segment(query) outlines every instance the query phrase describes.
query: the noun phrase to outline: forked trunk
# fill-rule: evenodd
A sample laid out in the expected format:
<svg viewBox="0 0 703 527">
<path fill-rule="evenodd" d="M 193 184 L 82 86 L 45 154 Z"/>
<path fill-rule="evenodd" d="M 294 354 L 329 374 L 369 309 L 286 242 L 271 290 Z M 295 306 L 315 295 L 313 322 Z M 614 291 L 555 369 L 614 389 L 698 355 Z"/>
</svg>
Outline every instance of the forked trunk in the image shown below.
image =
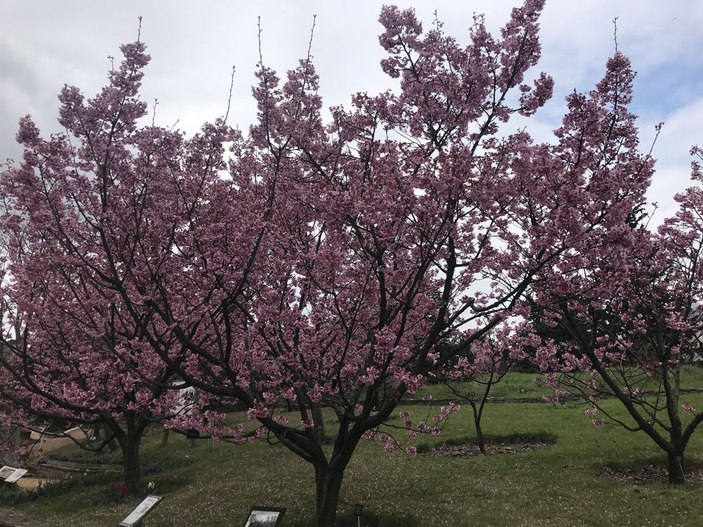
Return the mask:
<svg viewBox="0 0 703 527">
<path fill-rule="evenodd" d="M 674 484 L 682 484 L 686 482 L 684 470 L 684 454 L 682 450 L 675 449 L 668 452 L 668 475 L 669 483 Z"/>
<path fill-rule="evenodd" d="M 343 470 L 334 469 L 330 469 L 329 466 L 321 467 L 315 466 L 316 493 L 316 508 L 315 523 L 316 527 L 334 527 L 336 519 L 337 507 L 343 476 Z"/>
<path fill-rule="evenodd" d="M 140 496 L 142 492 L 142 467 L 140 457 L 140 442 L 148 421 L 130 416 L 126 418 L 126 432 L 119 424 L 114 423 L 110 426 L 121 449 L 123 461 L 123 474 L 127 489 L 128 494 L 134 496 Z"/>
<path fill-rule="evenodd" d="M 481 453 L 484 454 L 486 453 L 485 446 L 485 439 L 481 427 L 482 407 L 480 411 L 474 400 L 469 402 L 472 408 L 476 437 L 477 445 Z"/>
</svg>

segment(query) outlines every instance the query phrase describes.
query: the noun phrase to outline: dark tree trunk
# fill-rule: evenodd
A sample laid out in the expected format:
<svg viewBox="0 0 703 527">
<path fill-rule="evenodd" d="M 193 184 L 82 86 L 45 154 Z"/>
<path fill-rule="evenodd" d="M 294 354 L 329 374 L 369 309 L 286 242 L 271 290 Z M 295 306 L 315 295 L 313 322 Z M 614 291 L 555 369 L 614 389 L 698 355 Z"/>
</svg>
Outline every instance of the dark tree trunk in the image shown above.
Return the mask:
<svg viewBox="0 0 703 527">
<path fill-rule="evenodd" d="M 115 439 L 110 439 L 107 443 L 108 449 L 109 447 L 110 452 L 114 452 L 119 449 L 119 446 Z"/>
<path fill-rule="evenodd" d="M 126 430 L 120 427 L 119 423 L 114 422 L 109 424 L 122 451 L 123 465 L 123 473 L 124 481 L 127 486 L 127 491 L 129 495 L 138 496 L 142 495 L 142 467 L 140 457 L 140 443 L 144 432 L 149 422 L 139 416 L 130 416 L 126 418 Z"/>
<path fill-rule="evenodd" d="M 485 443 L 485 439 L 481 428 L 480 419 L 475 422 L 477 442 L 479 449 L 482 454 L 486 453 Z"/>
<path fill-rule="evenodd" d="M 674 484 L 682 484 L 686 482 L 684 470 L 684 456 L 683 449 L 677 449 L 675 448 L 667 452 L 668 458 L 668 475 L 669 483 Z"/>
<path fill-rule="evenodd" d="M 312 414 L 313 418 L 315 439 L 320 445 L 324 444 L 325 440 L 325 436 L 324 419 L 321 406 L 316 404 L 312 408 Z"/>
<path fill-rule="evenodd" d="M 319 467 L 315 466 L 316 495 L 316 527 L 335 527 L 338 500 L 343 478 L 343 470 L 335 469 L 330 469 L 329 466 Z"/>
<path fill-rule="evenodd" d="M 476 437 L 477 445 L 481 453 L 484 454 L 486 453 L 485 446 L 485 439 L 482 431 L 481 424 L 482 411 L 479 411 L 479 409 L 474 401 L 469 401 L 472 408 Z"/>
<path fill-rule="evenodd" d="M 131 434 L 127 434 L 121 444 L 123 463 L 124 482 L 127 484 L 128 493 L 133 496 L 137 496 L 141 495 L 142 489 L 142 469 L 139 450 L 141 435 L 131 438 Z"/>
<path fill-rule="evenodd" d="M 338 502 L 345 470 L 360 440 L 365 432 L 379 426 L 388 416 L 396 404 L 389 404 L 375 415 L 367 420 L 350 425 L 351 412 L 338 412 L 339 424 L 331 455 L 325 452 L 318 432 L 307 430 L 303 432 L 293 432 L 269 418 L 261 419 L 262 424 L 272 430 L 281 442 L 313 466 L 315 472 L 316 498 L 314 527 L 335 527 Z M 322 416 L 318 415 L 315 421 L 322 423 Z M 315 415 L 316 409 L 314 405 L 311 409 Z"/>
</svg>

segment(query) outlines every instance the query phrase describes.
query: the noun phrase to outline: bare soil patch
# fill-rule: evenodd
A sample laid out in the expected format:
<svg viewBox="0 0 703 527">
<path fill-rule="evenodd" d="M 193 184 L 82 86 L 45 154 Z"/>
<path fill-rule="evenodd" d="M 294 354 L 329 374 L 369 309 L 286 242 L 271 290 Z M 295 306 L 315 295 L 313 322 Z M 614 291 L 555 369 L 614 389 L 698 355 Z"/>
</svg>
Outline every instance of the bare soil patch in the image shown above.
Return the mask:
<svg viewBox="0 0 703 527">
<path fill-rule="evenodd" d="M 432 445 L 422 445 L 418 450 L 418 455 L 453 457 L 467 457 L 481 455 L 516 454 L 528 452 L 553 446 L 556 442 L 557 437 L 549 434 L 536 434 L 532 435 L 519 435 L 500 437 L 492 436 L 485 441 L 485 453 L 482 453 L 474 439 L 464 439 L 439 443 Z"/>
<path fill-rule="evenodd" d="M 608 466 L 603 468 L 602 473 L 607 476 L 622 482 L 641 485 L 650 484 L 664 484 L 668 483 L 668 474 L 664 468 L 652 466 L 650 467 L 632 467 Z M 703 467 L 697 467 L 691 470 L 686 470 L 686 483 L 703 483 Z"/>
</svg>

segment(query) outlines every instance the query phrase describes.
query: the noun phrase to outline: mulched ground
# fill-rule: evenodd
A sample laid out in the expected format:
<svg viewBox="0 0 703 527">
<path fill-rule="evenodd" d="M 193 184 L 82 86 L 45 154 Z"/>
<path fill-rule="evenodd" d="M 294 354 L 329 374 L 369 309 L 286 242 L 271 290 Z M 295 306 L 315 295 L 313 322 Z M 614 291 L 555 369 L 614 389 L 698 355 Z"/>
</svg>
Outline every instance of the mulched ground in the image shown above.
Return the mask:
<svg viewBox="0 0 703 527">
<path fill-rule="evenodd" d="M 544 442 L 521 442 L 519 443 L 490 443 L 485 445 L 486 455 L 523 453 L 539 449 L 551 447 L 554 443 Z M 483 455 L 477 445 L 473 443 L 466 443 L 459 445 L 444 445 L 438 446 L 428 451 L 417 455 L 434 456 L 459 457 L 465 457 Z"/>
<path fill-rule="evenodd" d="M 603 467 L 602 474 L 625 483 L 636 484 L 668 484 L 668 476 L 665 469 L 651 466 L 638 468 L 628 467 Z M 518 443 L 499 443 L 487 444 L 485 455 L 508 454 L 521 453 L 551 447 L 554 443 L 546 442 L 520 442 Z M 477 445 L 468 442 L 460 445 L 440 445 L 426 452 L 417 455 L 452 457 L 466 457 L 482 455 Z M 686 469 L 686 483 L 703 483 L 703 465 Z"/>
<path fill-rule="evenodd" d="M 602 471 L 603 474 L 622 482 L 634 484 L 649 484 L 656 483 L 663 484 L 668 483 L 668 476 L 666 470 L 656 467 L 633 468 L 627 467 L 605 467 Z M 686 482 L 691 483 L 703 483 L 703 468 L 692 469 L 685 470 L 686 478 Z"/>
</svg>

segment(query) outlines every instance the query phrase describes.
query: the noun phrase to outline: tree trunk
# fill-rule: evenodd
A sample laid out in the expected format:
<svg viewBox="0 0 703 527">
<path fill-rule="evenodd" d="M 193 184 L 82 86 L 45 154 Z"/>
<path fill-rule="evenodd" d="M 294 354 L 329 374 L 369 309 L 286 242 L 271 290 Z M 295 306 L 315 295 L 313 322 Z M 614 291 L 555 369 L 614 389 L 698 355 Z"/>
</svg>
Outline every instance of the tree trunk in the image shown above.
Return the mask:
<svg viewBox="0 0 703 527">
<path fill-rule="evenodd" d="M 115 452 L 117 449 L 118 451 L 119 446 L 115 439 L 113 438 L 107 442 L 108 449 L 109 447 L 110 452 Z"/>
<path fill-rule="evenodd" d="M 674 484 L 682 484 L 686 482 L 684 470 L 684 454 L 682 450 L 678 449 L 673 449 L 667 453 L 668 457 L 668 475 L 669 483 Z"/>
<path fill-rule="evenodd" d="M 122 451 L 124 481 L 127 486 L 127 491 L 129 495 L 136 496 L 140 496 L 142 492 L 142 467 L 140 457 L 140 445 L 141 439 L 148 422 L 144 420 L 130 416 L 126 418 L 126 431 L 120 427 L 116 422 L 110 425 Z"/>
<path fill-rule="evenodd" d="M 316 493 L 316 508 L 315 523 L 316 527 L 334 527 L 335 525 L 338 501 L 343 477 L 343 470 L 331 469 L 327 466 L 321 467 L 315 466 Z"/>
<path fill-rule="evenodd" d="M 481 424 L 481 413 L 477 407 L 476 403 L 473 401 L 469 401 L 472 408 L 475 430 L 476 435 L 477 445 L 481 453 L 484 454 L 486 453 L 485 446 L 485 439 L 482 431 Z"/>
<path fill-rule="evenodd" d="M 14 426 L 10 428 L 10 429 L 6 437 L 1 438 L 5 446 L 2 459 L 3 459 L 3 464 L 7 462 L 14 465 L 18 465 L 20 461 L 16 454 L 20 451 L 19 444 L 19 431 L 18 427 Z"/>
<path fill-rule="evenodd" d="M 475 420 L 475 425 L 477 441 L 477 444 L 481 453 L 486 455 L 485 441 L 480 422 L 480 418 Z"/>
<path fill-rule="evenodd" d="M 131 437 L 127 435 L 124 442 L 121 444 L 124 468 L 124 481 L 127 485 L 129 495 L 137 496 L 141 495 L 142 489 L 142 484 L 141 480 L 142 474 L 142 470 L 139 451 L 141 437 Z"/>
<path fill-rule="evenodd" d="M 321 406 L 317 404 L 312 406 L 312 412 L 314 427 L 314 431 L 315 439 L 319 445 L 324 444 L 325 436 L 324 419 Z"/>
<path fill-rule="evenodd" d="M 167 445 L 169 437 L 169 432 L 171 431 L 167 428 L 164 428 L 162 432 L 161 446 L 164 447 Z"/>
</svg>

